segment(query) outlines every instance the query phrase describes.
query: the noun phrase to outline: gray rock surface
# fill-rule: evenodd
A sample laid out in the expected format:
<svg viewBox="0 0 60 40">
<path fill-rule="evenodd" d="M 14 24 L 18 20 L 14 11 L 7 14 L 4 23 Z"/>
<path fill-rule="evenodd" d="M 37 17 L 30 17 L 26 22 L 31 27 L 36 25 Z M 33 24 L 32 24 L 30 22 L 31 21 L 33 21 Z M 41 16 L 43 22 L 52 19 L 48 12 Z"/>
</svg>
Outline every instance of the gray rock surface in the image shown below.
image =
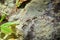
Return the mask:
<svg viewBox="0 0 60 40">
<path fill-rule="evenodd" d="M 12 21 L 19 20 L 23 23 L 20 23 L 20 25 L 17 25 L 17 29 L 21 30 L 22 32 L 23 30 L 24 36 L 24 40 L 58 40 L 58 37 L 60 40 L 60 30 L 59 32 L 60 28 L 60 22 L 58 22 L 54 19 L 56 19 L 56 16 L 53 14 L 55 14 L 53 10 L 52 11 L 53 5 L 51 2 L 50 4 L 51 0 L 30 0 L 32 1 L 28 3 L 25 7 L 26 8 L 20 9 L 19 10 L 19 11 L 14 14 L 15 15 L 10 16 L 8 21 Z M 8 6 L 11 7 L 10 3 Z M 12 5 L 13 7 L 13 4 Z M 16 13 L 17 13 L 17 14 L 16 15 Z M 57 12 L 57 14 L 58 14 L 58 13 Z M 60 19 L 59 18 L 59 20 L 60 20 Z"/>
</svg>

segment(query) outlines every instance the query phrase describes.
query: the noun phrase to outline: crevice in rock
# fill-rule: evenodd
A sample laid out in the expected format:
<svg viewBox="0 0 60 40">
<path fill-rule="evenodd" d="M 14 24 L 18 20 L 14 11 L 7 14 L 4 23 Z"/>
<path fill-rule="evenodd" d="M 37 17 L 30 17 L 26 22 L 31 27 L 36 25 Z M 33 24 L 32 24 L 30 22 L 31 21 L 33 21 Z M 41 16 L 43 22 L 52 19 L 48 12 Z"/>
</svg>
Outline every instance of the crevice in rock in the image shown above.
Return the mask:
<svg viewBox="0 0 60 40">
<path fill-rule="evenodd" d="M 34 25 L 32 25 L 30 29 L 30 31 L 28 31 L 28 33 L 26 37 L 25 36 L 24 40 L 33 40 L 34 36 L 35 38 L 34 33 Z"/>
<path fill-rule="evenodd" d="M 0 0 L 0 3 L 4 4 L 5 2 L 5 0 Z"/>
<path fill-rule="evenodd" d="M 18 8 L 24 8 L 26 5 L 27 4 L 32 0 L 26 0 L 28 1 L 24 1 Z"/>
</svg>

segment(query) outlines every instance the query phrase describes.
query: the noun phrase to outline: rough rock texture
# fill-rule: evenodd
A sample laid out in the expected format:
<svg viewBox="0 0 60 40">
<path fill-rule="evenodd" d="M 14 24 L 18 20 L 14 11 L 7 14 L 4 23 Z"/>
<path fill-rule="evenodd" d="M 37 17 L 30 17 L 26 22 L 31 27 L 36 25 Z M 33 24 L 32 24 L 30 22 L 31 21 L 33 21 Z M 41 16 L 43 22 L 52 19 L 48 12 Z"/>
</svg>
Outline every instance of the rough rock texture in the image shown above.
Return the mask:
<svg viewBox="0 0 60 40">
<path fill-rule="evenodd" d="M 53 3 L 50 2 L 50 0 L 47 0 L 45 2 L 47 2 L 47 4 L 44 3 L 44 0 L 33 0 L 29 4 L 27 4 L 25 8 L 27 11 L 24 16 L 22 17 L 23 20 L 26 20 L 23 27 L 23 30 L 25 35 L 25 39 L 24 40 L 58 40 L 60 37 L 59 35 L 57 35 L 57 32 L 60 33 L 57 31 L 60 27 L 59 27 L 60 25 L 59 25 L 59 22 L 57 22 L 55 21 L 56 18 L 54 14 L 55 14 L 54 11 L 52 10 L 53 7 L 52 6 L 54 6 Z M 55 39 L 55 35 L 57 35 Z M 55 25 L 57 26 L 55 27 Z M 44 10 L 44 9 L 46 9 Z M 60 20 L 60 18 L 59 19 Z M 49 3 L 49 4 L 48 3 Z M 58 13 L 57 14 L 58 14 Z"/>
<path fill-rule="evenodd" d="M 23 31 L 24 35 L 24 40 L 60 40 L 60 30 L 59 32 L 60 28 L 60 12 L 59 11 L 55 12 L 56 10 L 60 10 L 59 7 L 60 9 L 60 2 L 56 2 L 58 3 L 55 2 L 60 0 L 53 0 L 55 1 L 49 0 L 30 0 L 32 1 L 27 4 L 26 5 L 23 9 L 19 9 L 18 13 L 17 11 L 13 16 L 13 14 L 9 17 L 8 21 L 12 21 L 19 20 L 23 23 L 20 23 L 20 25 L 17 25 L 17 29 L 20 29 L 18 30 Z M 58 9 L 55 7 L 59 6 Z M 11 5 L 8 5 L 9 8 Z M 13 7 L 13 4 L 12 5 Z M 10 10 L 9 9 L 9 11 L 10 11 Z"/>
</svg>

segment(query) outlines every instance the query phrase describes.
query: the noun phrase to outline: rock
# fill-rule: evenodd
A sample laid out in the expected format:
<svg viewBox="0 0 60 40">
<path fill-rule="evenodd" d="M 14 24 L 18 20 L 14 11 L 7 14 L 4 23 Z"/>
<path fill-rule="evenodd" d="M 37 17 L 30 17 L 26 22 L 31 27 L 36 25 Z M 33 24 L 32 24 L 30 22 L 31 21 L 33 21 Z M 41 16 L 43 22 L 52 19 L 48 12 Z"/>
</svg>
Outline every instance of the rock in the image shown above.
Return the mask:
<svg viewBox="0 0 60 40">
<path fill-rule="evenodd" d="M 8 21 L 14 21 L 19 20 L 24 23 L 16 26 L 18 30 L 19 28 L 19 31 L 22 31 L 24 35 L 23 36 L 24 38 L 22 39 L 27 40 L 56 40 L 60 39 L 60 30 L 59 32 L 60 28 L 60 20 L 59 22 L 60 18 L 60 15 L 59 17 L 60 12 L 56 13 L 55 13 L 53 9 L 55 8 L 56 4 L 54 2 L 55 0 L 54 1 L 50 0 L 32 0 L 27 4 L 26 4 L 24 8 L 20 8 L 19 11 L 18 11 L 10 16 L 9 17 Z M 11 8 L 12 10 L 11 4 L 13 7 L 13 2 L 11 1 L 8 5 L 9 11 L 10 9 Z M 18 40 L 20 40 L 19 38 Z M 23 4 L 22 3 L 22 5 L 23 5 Z M 11 12 L 9 12 L 9 13 L 10 13 Z"/>
</svg>

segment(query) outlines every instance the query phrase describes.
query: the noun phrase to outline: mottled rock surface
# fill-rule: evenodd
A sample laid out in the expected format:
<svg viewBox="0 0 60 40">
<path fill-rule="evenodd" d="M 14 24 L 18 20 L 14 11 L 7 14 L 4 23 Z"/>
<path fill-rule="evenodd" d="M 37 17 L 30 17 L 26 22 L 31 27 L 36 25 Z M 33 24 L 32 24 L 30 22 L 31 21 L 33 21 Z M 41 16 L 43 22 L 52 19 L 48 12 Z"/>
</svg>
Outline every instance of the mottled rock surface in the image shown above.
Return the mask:
<svg viewBox="0 0 60 40">
<path fill-rule="evenodd" d="M 52 0 L 31 0 L 28 4 L 26 4 L 24 8 L 20 8 L 17 12 L 13 12 L 13 14 L 10 14 L 11 10 L 13 7 L 14 6 L 14 3 L 12 1 L 10 1 L 11 3 L 10 4 L 5 3 L 5 5 L 9 5 L 7 7 L 6 10 L 4 9 L 6 11 L 7 10 L 7 11 L 9 10 L 9 12 L 8 12 L 9 14 L 8 15 L 9 15 L 9 18 L 8 21 L 16 21 L 16 20 L 20 20 L 21 22 L 20 25 L 18 25 L 16 26 L 17 29 L 23 32 L 24 35 L 23 36 L 24 37 L 24 40 L 60 40 L 60 3 L 59 0 L 54 0 L 53 2 Z M 56 10 L 59 10 L 56 12 Z M 20 39 L 17 39 L 17 40 L 20 40 Z M 58 8 L 57 7 L 58 6 Z M 9 9 L 7 10 L 7 9 Z M 57 2 L 56 1 L 57 1 Z M 9 3 L 9 2 L 8 2 Z M 1 8 L 2 9 L 2 8 Z M 9 14 L 10 14 L 10 15 Z"/>
</svg>

